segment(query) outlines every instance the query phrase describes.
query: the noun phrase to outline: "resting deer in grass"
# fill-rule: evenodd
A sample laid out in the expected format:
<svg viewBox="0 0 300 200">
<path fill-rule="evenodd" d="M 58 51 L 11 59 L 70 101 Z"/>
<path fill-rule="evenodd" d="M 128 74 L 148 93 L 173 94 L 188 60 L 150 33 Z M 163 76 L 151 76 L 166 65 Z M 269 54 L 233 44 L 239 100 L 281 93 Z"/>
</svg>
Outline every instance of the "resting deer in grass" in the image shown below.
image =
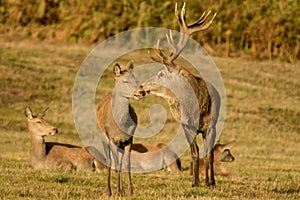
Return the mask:
<svg viewBox="0 0 300 200">
<path fill-rule="evenodd" d="M 220 96 L 215 88 L 211 85 L 205 82 L 203 78 L 194 75 L 183 66 L 174 62 L 183 50 L 188 41 L 188 37 L 194 33 L 205 30 L 210 26 L 216 15 L 216 13 L 208 23 L 205 23 L 207 18 L 210 14 L 210 12 L 206 13 L 204 12 L 200 19 L 194 23 L 189 25 L 186 23 L 185 10 L 185 2 L 181 10 L 180 17 L 177 8 L 177 4 L 175 4 L 175 15 L 179 24 L 180 30 L 180 37 L 178 43 L 175 44 L 172 34 L 167 35 L 167 41 L 173 50 L 169 56 L 166 53 L 159 49 L 159 42 L 154 55 L 152 55 L 150 49 L 148 52 L 152 60 L 162 64 L 164 68 L 158 72 L 156 76 L 143 84 L 144 90 L 149 92 L 155 95 L 163 97 L 169 104 L 171 113 L 176 121 L 180 122 L 182 120 L 188 123 L 184 124 L 183 125 L 186 137 L 190 145 L 193 167 L 193 177 L 192 186 L 197 186 L 199 183 L 199 149 L 197 145 L 196 138 L 197 133 L 202 133 L 205 158 L 204 157 L 206 178 L 205 181 L 207 186 L 215 186 L 214 171 L 213 167 L 214 157 L 212 149 L 215 142 L 216 132 L 216 125 L 219 114 L 220 104 Z M 198 100 L 199 106 L 199 120 L 198 127 L 189 127 L 189 122 L 194 113 L 182 113 L 181 110 L 179 101 L 169 88 L 181 86 L 183 89 L 188 82 L 187 88 L 191 86 Z M 182 101 L 188 101 L 190 94 L 184 94 Z"/>
<path fill-rule="evenodd" d="M 87 170 L 99 170 L 96 166 L 100 167 L 103 165 L 97 161 L 86 149 L 81 147 L 68 144 L 55 143 L 51 142 L 45 142 L 44 136 L 50 136 L 54 135 L 58 133 L 58 129 L 47 122 L 44 117 L 48 109 L 42 112 L 37 115 L 33 115 L 32 111 L 28 106 L 25 110 L 25 114 L 28 120 L 28 126 L 32 142 L 32 149 L 30 157 L 30 163 L 33 168 L 37 169 L 41 168 L 50 169 L 64 169 Z"/>
<path fill-rule="evenodd" d="M 136 171 L 145 172 L 146 169 L 152 169 L 150 168 L 156 169 L 158 166 L 162 168 L 167 168 L 168 171 L 181 171 L 181 162 L 179 157 L 169 148 L 165 144 L 161 143 L 154 145 L 138 143 L 134 143 L 132 146 L 132 154 L 131 159 L 132 157 L 131 164 L 132 168 L 136 170 Z"/>
<path fill-rule="evenodd" d="M 129 146 L 128 151 L 127 163 L 128 177 L 128 189 L 131 196 L 133 193 L 130 170 L 130 154 L 134 132 L 137 126 L 137 116 L 133 108 L 130 104 L 130 98 L 133 97 L 137 100 L 140 100 L 144 94 L 142 87 L 139 84 L 132 72 L 133 67 L 133 63 L 131 60 L 123 70 L 119 64 L 115 64 L 113 70 L 115 81 L 115 87 L 112 95 L 107 97 L 98 105 L 97 114 L 97 119 L 98 125 L 101 131 L 108 139 L 107 150 L 107 160 L 108 172 L 107 187 L 106 189 L 109 196 L 111 195 L 110 179 L 111 171 L 111 155 L 115 159 L 117 174 L 117 195 L 123 196 L 124 194 L 121 175 L 125 146 Z"/>
<path fill-rule="evenodd" d="M 133 143 L 131 149 L 131 155 L 130 159 L 131 171 L 139 172 L 143 173 L 144 172 L 151 171 L 159 169 L 167 168 L 168 171 L 181 171 L 181 162 L 179 157 L 169 148 L 165 144 L 161 143 L 156 145 L 137 143 Z M 88 148 L 89 151 L 98 158 L 102 158 L 101 160 L 107 163 L 105 156 L 101 152 L 96 149 L 92 149 Z M 125 151 L 128 151 L 129 146 L 125 146 Z M 101 168 L 104 169 L 104 167 Z"/>
<path fill-rule="evenodd" d="M 222 164 L 225 162 L 233 162 L 235 159 L 231 153 L 229 149 L 232 143 L 233 142 L 230 142 L 226 144 L 216 144 L 214 148 L 214 175 L 218 175 L 227 176 L 231 175 L 231 172 Z M 204 159 L 200 158 L 199 169 L 199 173 L 203 176 L 205 176 L 205 170 Z M 190 174 L 192 174 L 193 169 L 193 165 L 191 164 L 190 170 Z"/>
</svg>

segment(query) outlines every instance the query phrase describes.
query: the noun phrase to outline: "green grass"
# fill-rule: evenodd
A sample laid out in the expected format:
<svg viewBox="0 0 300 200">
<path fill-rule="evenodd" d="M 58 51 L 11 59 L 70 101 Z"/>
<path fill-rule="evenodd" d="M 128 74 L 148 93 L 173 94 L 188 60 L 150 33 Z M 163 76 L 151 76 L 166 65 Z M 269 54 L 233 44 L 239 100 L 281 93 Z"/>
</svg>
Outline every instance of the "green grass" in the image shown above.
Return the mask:
<svg viewBox="0 0 300 200">
<path fill-rule="evenodd" d="M 125 198 L 132 199 L 300 199 L 300 106 L 300 97 L 299 86 L 300 68 L 299 64 L 290 64 L 278 62 L 256 62 L 249 60 L 221 58 L 214 59 L 223 77 L 227 95 L 227 116 L 221 139 L 224 143 L 235 138 L 236 142 L 230 150 L 237 160 L 225 165 L 235 173 L 233 177 L 216 177 L 217 185 L 215 189 L 210 189 L 205 186 L 202 177 L 200 186 L 195 188 L 191 187 L 191 178 L 187 169 L 191 160 L 189 150 L 181 157 L 184 171 L 180 173 L 171 173 L 164 170 L 143 174 L 133 174 L 134 196 Z M 93 46 L 68 45 L 44 43 L 24 42 L 2 42 L 0 47 L 0 199 L 106 199 L 105 189 L 106 175 L 105 171 L 98 173 L 65 171 L 61 170 L 33 170 L 28 163 L 30 148 L 30 140 L 24 110 L 26 106 L 31 106 L 34 112 L 50 107 L 47 117 L 48 121 L 59 128 L 60 134 L 46 140 L 69 143 L 80 145 L 80 141 L 77 135 L 72 116 L 72 92 L 74 79 L 81 63 Z M 168 142 L 177 129 L 177 125 L 168 112 L 167 124 L 161 133 L 152 138 L 134 140 L 149 143 Z M 141 123 L 147 123 L 149 117 L 145 113 L 154 102 L 160 102 L 166 105 L 161 99 L 153 97 L 148 98 L 134 104 L 140 118 Z M 97 101 L 114 86 L 108 70 L 106 81 L 101 82 L 101 90 L 97 94 Z M 113 192 L 115 192 L 116 177 L 113 172 Z"/>
</svg>

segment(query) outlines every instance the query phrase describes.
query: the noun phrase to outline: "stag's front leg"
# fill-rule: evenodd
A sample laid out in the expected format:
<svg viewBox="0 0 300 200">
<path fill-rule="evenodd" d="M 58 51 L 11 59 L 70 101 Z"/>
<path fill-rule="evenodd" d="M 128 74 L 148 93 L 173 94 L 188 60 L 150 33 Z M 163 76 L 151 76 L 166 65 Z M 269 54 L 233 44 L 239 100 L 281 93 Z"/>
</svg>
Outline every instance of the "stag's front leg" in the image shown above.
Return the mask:
<svg viewBox="0 0 300 200">
<path fill-rule="evenodd" d="M 193 169 L 193 175 L 192 186 L 195 187 L 193 186 L 198 186 L 199 184 L 199 149 L 197 145 L 196 138 L 196 136 L 190 146 L 191 150 L 192 161 Z"/>
</svg>

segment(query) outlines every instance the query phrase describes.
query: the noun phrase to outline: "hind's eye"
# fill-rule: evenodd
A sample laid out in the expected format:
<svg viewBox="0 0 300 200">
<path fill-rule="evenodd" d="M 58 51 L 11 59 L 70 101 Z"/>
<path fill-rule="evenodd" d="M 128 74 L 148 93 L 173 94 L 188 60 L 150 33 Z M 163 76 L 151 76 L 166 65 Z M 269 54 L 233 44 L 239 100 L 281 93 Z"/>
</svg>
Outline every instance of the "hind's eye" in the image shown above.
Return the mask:
<svg viewBox="0 0 300 200">
<path fill-rule="evenodd" d="M 41 121 L 37 121 L 36 123 L 41 124 Z"/>
</svg>

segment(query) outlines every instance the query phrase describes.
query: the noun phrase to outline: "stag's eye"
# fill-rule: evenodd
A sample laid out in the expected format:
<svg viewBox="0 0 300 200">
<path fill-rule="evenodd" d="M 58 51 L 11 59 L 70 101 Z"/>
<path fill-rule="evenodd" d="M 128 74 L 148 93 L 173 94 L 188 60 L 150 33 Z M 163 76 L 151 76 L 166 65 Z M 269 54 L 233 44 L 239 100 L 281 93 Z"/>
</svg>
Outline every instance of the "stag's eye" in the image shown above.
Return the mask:
<svg viewBox="0 0 300 200">
<path fill-rule="evenodd" d="M 163 76 L 164 74 L 161 70 L 158 74 L 158 78 L 164 77 Z"/>
<path fill-rule="evenodd" d="M 123 79 L 122 82 L 124 83 L 128 83 L 128 80 L 127 79 Z"/>
<path fill-rule="evenodd" d="M 37 121 L 36 123 L 41 124 L 41 121 Z"/>
</svg>

